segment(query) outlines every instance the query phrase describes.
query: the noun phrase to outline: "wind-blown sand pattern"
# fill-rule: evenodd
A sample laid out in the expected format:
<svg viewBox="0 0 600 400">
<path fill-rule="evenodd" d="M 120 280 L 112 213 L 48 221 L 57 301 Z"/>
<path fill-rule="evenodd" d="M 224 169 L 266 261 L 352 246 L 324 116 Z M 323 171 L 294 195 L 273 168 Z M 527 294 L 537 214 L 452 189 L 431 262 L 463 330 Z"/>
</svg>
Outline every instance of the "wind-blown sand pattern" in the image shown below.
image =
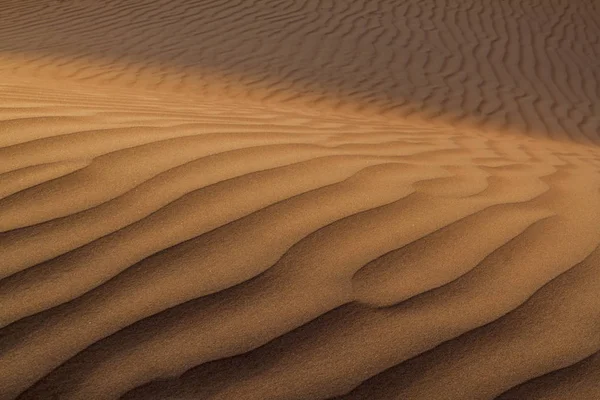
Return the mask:
<svg viewBox="0 0 600 400">
<path fill-rule="evenodd" d="M 115 1 L 3 1 L 0 31 L 0 399 L 501 399 L 599 399 L 600 390 L 600 33 L 598 4 L 592 1 L 433 1 Z"/>
<path fill-rule="evenodd" d="M 600 4 L 594 0 L 560 0 L 538 1 L 510 0 L 376 0 L 344 1 L 322 0 L 42 0 L 2 0 L 6 4 L 0 17 L 0 60 L 4 61 L 1 71 L 12 71 L 30 76 L 57 77 L 157 89 L 246 97 L 278 104 L 287 103 L 398 116 L 431 119 L 459 125 L 469 124 L 489 129 L 526 131 L 533 135 L 597 143 L 600 126 Z"/>
</svg>

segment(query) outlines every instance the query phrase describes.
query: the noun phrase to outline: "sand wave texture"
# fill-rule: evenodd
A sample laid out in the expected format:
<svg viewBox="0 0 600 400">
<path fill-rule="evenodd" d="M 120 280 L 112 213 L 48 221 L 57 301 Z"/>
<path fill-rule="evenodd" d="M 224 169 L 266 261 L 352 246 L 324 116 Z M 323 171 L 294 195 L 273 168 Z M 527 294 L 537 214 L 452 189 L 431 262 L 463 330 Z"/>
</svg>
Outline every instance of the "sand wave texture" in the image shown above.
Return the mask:
<svg viewBox="0 0 600 400">
<path fill-rule="evenodd" d="M 76 92 L 3 85 L 0 205 L 2 267 L 0 271 L 0 392 L 3 398 L 109 399 L 113 398 L 266 399 L 461 399 L 560 398 L 545 395 L 555 376 L 565 376 L 561 390 L 579 399 L 597 393 L 597 353 L 600 349 L 600 154 L 596 148 L 513 136 L 489 136 L 476 131 L 441 129 L 287 111 L 257 106 L 249 108 L 214 102 L 180 103 L 143 96 Z"/>
<path fill-rule="evenodd" d="M 533 136 L 590 143 L 600 141 L 600 4 L 595 0 L 559 0 L 543 1 L 505 0 L 372 0 L 364 1 L 284 0 L 66 0 L 4 0 L 0 23 L 0 71 L 56 79 L 72 79 L 169 91 L 215 93 L 279 104 L 284 103 L 314 107 L 433 120 L 459 126 L 474 126 L 488 130 L 525 132 Z"/>
<path fill-rule="evenodd" d="M 346 399 L 451 400 L 600 399 L 600 117 L 599 8 L 595 0 L 508 1 L 376 0 L 371 1 L 255 0 L 5 1 L 0 11 L 0 399 L 156 399 L 273 400 Z"/>
</svg>

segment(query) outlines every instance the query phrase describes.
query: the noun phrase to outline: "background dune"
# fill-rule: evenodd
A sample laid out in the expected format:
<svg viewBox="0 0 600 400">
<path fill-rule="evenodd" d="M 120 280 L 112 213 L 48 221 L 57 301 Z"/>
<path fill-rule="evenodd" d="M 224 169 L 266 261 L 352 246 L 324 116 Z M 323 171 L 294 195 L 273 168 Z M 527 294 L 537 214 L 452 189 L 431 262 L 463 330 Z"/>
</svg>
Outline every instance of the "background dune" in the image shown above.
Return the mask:
<svg viewBox="0 0 600 400">
<path fill-rule="evenodd" d="M 418 1 L 327 2 L 323 1 L 2 1 L 0 33 L 0 399 L 503 399 L 595 399 L 600 397 L 600 189 L 599 8 L 594 1 Z"/>
<path fill-rule="evenodd" d="M 251 98 L 278 104 L 286 102 L 337 109 L 441 121 L 461 126 L 472 125 L 485 129 L 527 132 L 536 136 L 549 135 L 556 140 L 566 137 L 585 143 L 598 142 L 600 123 L 600 3 L 594 0 L 525 1 L 521 0 L 400 0 L 341 1 L 305 0 L 129 0 L 71 0 L 61 1 L 5 0 L 0 19 L 0 53 L 4 64 L 0 70 L 45 76 L 160 89 Z"/>
</svg>

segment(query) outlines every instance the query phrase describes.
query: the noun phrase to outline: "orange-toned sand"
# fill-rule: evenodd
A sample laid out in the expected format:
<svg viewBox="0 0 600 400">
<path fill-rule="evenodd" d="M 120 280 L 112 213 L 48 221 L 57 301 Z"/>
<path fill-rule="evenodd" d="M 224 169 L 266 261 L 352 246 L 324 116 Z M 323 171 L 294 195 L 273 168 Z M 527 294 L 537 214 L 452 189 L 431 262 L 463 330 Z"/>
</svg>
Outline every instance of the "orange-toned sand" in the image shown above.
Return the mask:
<svg viewBox="0 0 600 400">
<path fill-rule="evenodd" d="M 229 400 L 338 399 L 459 400 L 600 399 L 600 3 L 594 0 L 355 0 L 0 0 L 0 399 L 196 399 Z"/>
</svg>

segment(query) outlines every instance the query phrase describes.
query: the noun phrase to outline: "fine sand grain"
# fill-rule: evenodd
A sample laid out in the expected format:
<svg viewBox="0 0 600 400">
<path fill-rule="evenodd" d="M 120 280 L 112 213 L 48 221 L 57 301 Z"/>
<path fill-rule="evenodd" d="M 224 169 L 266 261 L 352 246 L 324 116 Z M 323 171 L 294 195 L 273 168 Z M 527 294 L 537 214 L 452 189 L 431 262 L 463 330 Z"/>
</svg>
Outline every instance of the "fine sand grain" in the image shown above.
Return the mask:
<svg viewBox="0 0 600 400">
<path fill-rule="evenodd" d="M 218 0 L 0 0 L 0 399 L 194 399 L 229 400 L 338 399 L 459 400 L 600 399 L 600 2 L 588 1 L 464 0 L 357 0 Z"/>
</svg>

